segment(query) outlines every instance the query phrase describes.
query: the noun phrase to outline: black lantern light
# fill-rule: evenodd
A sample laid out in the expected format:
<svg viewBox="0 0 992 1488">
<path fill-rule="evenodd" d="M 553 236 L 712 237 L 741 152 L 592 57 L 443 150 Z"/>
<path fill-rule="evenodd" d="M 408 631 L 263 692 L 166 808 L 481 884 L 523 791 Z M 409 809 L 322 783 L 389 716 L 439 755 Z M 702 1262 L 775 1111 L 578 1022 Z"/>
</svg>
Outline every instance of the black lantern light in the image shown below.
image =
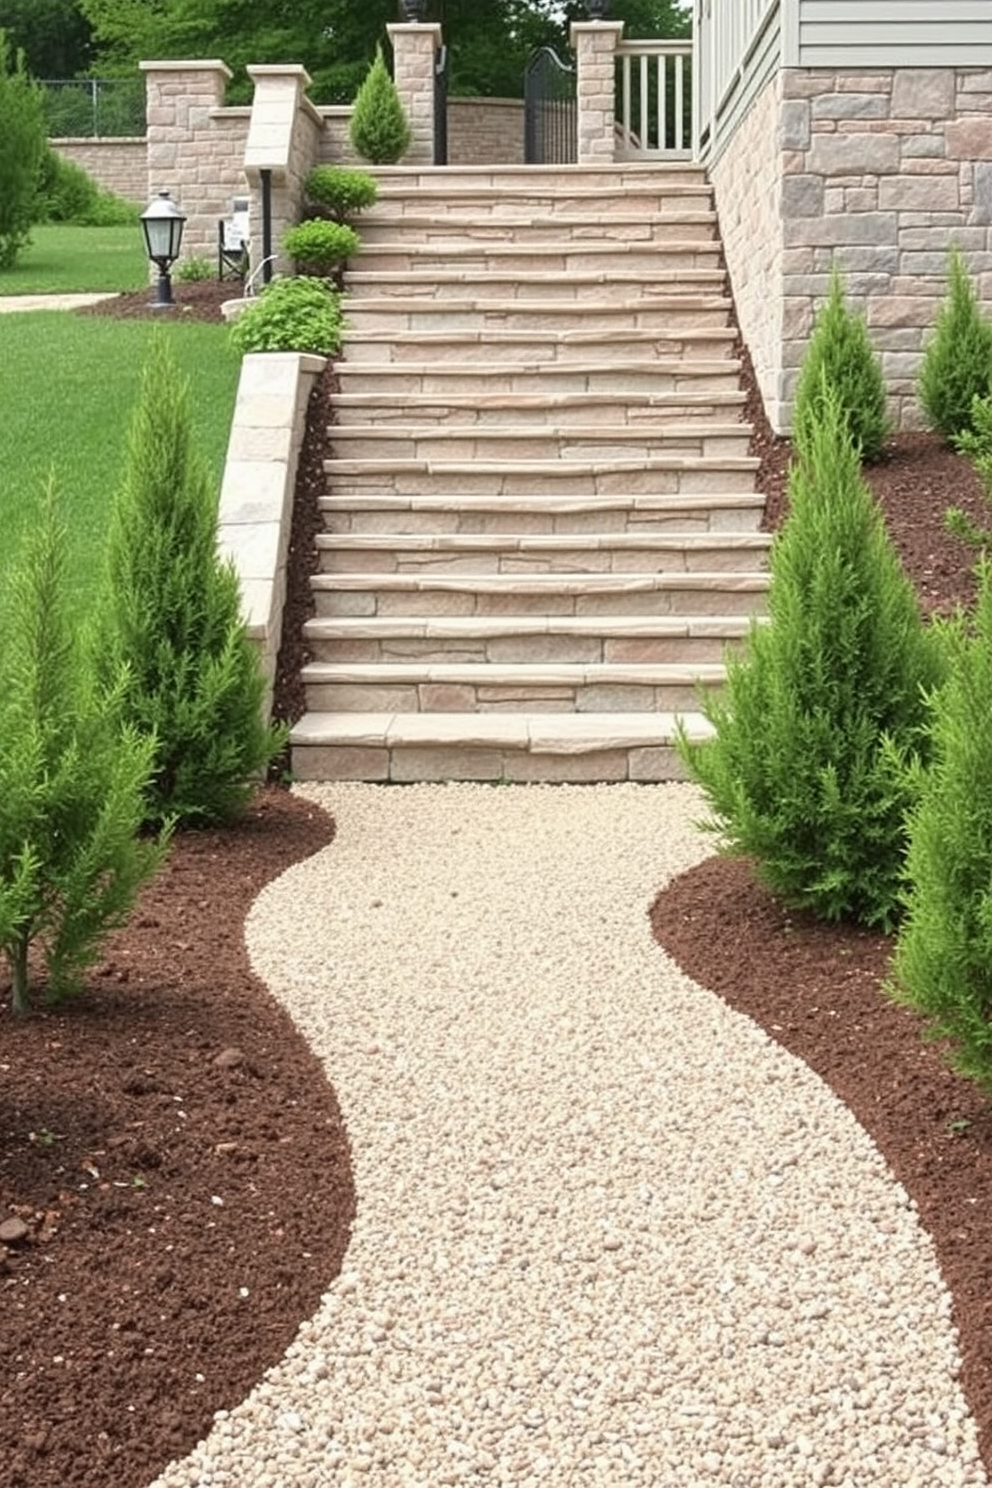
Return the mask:
<svg viewBox="0 0 992 1488">
<path fill-rule="evenodd" d="M 586 6 L 589 18 L 592 20 L 598 20 L 605 19 L 609 13 L 610 7 L 610 0 L 586 0 Z"/>
<path fill-rule="evenodd" d="M 186 218 L 167 192 L 163 190 L 148 206 L 140 218 L 148 258 L 157 266 L 159 272 L 154 309 L 174 307 L 169 270 L 179 255 Z"/>
<path fill-rule="evenodd" d="M 404 21 L 409 22 L 422 22 L 426 14 L 426 0 L 401 0 L 401 9 Z"/>
</svg>

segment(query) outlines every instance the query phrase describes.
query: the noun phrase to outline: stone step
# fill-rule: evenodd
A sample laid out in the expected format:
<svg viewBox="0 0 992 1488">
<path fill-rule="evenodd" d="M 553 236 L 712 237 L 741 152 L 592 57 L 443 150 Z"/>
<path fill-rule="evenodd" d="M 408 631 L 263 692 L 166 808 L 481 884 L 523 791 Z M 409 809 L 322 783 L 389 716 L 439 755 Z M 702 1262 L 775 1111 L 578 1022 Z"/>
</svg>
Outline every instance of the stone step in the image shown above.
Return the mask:
<svg viewBox="0 0 992 1488">
<path fill-rule="evenodd" d="M 540 574 L 387 573 L 343 572 L 314 574 L 310 580 L 317 616 L 540 615 L 544 616 L 751 614 L 760 610 L 769 584 L 766 571 L 751 571 Z"/>
<path fill-rule="evenodd" d="M 645 616 L 636 614 L 628 616 L 463 616 L 417 617 L 402 615 L 383 618 L 313 618 L 304 624 L 304 639 L 315 662 L 466 662 L 498 664 L 519 663 L 679 663 L 697 665 L 722 663 L 728 648 L 739 644 L 752 625 L 751 615 Z"/>
<path fill-rule="evenodd" d="M 758 469 L 759 459 L 751 456 L 714 458 L 670 455 L 632 458 L 616 455 L 600 459 L 500 460 L 457 460 L 385 458 L 353 459 L 340 457 L 325 459 L 324 466 L 332 492 L 359 496 L 396 495 L 408 496 L 454 494 L 516 496 L 561 494 L 576 498 L 625 493 L 632 495 L 717 495 L 728 489 L 739 489 Z"/>
<path fill-rule="evenodd" d="M 558 195 L 579 196 L 619 191 L 642 192 L 646 187 L 661 190 L 684 186 L 709 189 L 704 168 L 687 160 L 666 160 L 625 162 L 620 170 L 613 164 L 602 166 L 585 163 L 536 165 L 488 164 L 463 164 L 439 166 L 421 164 L 365 167 L 376 177 L 381 197 L 435 192 L 448 193 L 483 190 L 496 196 L 528 193 L 543 201 Z"/>
<path fill-rule="evenodd" d="M 381 462 L 385 460 L 442 461 L 601 461 L 614 458 L 626 460 L 657 457 L 718 459 L 748 457 L 752 428 L 742 422 L 726 423 L 702 420 L 692 423 L 658 423 L 652 426 L 582 424 L 494 424 L 481 427 L 461 424 L 333 424 L 328 431 L 331 458 Z"/>
<path fill-rule="evenodd" d="M 567 426 L 587 424 L 655 428 L 659 425 L 705 419 L 715 423 L 728 421 L 743 410 L 746 395 L 738 389 L 716 392 L 648 393 L 635 394 L 618 390 L 606 393 L 585 392 L 551 395 L 538 391 L 517 394 L 489 392 L 477 387 L 474 392 L 406 392 L 400 400 L 394 392 L 339 392 L 334 395 L 335 425 L 340 426 L 368 423 L 380 428 L 408 423 L 413 416 L 422 424 L 480 428 L 526 420 L 528 425 Z"/>
<path fill-rule="evenodd" d="M 407 574 L 449 573 L 527 575 L 550 573 L 736 572 L 751 571 L 765 560 L 772 539 L 768 533 L 696 534 L 692 535 L 618 534 L 535 535 L 505 534 L 321 534 L 315 540 L 321 571 L 326 573 Z"/>
<path fill-rule="evenodd" d="M 592 238 L 523 243 L 519 238 L 486 242 L 460 239 L 425 241 L 412 241 L 403 236 L 363 242 L 349 263 L 349 269 L 359 273 L 414 270 L 424 272 L 457 267 L 482 272 L 493 266 L 504 272 L 574 274 L 609 272 L 615 267 L 641 274 L 646 282 L 660 275 L 686 270 L 723 268 L 721 244 L 714 238 L 669 237 L 659 241 L 626 241 Z"/>
<path fill-rule="evenodd" d="M 553 326 L 534 329 L 439 329 L 401 334 L 384 330 L 345 329 L 342 351 L 349 363 L 364 360 L 392 362 L 466 360 L 490 365 L 502 361 L 519 361 L 528 357 L 541 361 L 562 361 L 593 356 L 606 363 L 639 358 L 680 359 L 710 359 L 731 355 L 738 335 L 732 327 L 673 327 L 666 330 L 643 328 L 571 328 L 559 331 Z"/>
<path fill-rule="evenodd" d="M 347 275 L 347 292 L 356 299 L 368 296 L 403 298 L 415 294 L 419 298 L 456 299 L 468 294 L 524 301 L 537 300 L 580 302 L 590 297 L 599 300 L 627 298 L 635 291 L 648 301 L 676 294 L 689 298 L 723 293 L 727 275 L 722 267 L 660 271 L 647 283 L 641 273 L 629 270 L 581 272 L 566 276 L 545 272 L 516 273 L 508 270 L 498 259 L 486 270 L 458 268 L 449 269 L 369 272 L 350 268 Z"/>
<path fill-rule="evenodd" d="M 531 714 L 520 712 L 493 714 L 457 713 L 305 713 L 291 732 L 292 770 L 298 780 L 441 781 L 451 779 L 533 782 L 542 781 L 661 781 L 687 778 L 674 743 L 679 721 L 691 739 L 706 739 L 713 731 L 701 713 L 635 713 Z"/>
<path fill-rule="evenodd" d="M 486 496 L 358 497 L 347 494 L 327 495 L 318 500 L 327 531 L 335 533 L 521 533 L 540 534 L 668 532 L 674 533 L 745 532 L 758 529 L 764 506 L 764 496 L 753 491 L 729 492 L 692 497 L 636 496 L 625 494 L 583 500 L 567 496 L 493 497 Z"/>
<path fill-rule="evenodd" d="M 425 211 L 413 201 L 401 216 L 396 213 L 378 213 L 373 209 L 362 214 L 360 228 L 363 252 L 401 236 L 404 244 L 483 245 L 506 243 L 526 248 L 534 244 L 579 244 L 584 240 L 613 244 L 645 244 L 715 242 L 718 222 L 714 210 L 698 206 L 661 213 L 651 208 L 607 210 L 591 200 L 585 211 L 577 212 L 571 200 L 559 200 L 554 211 L 539 205 L 503 202 L 489 215 L 453 209 L 438 213 Z"/>
<path fill-rule="evenodd" d="M 718 687 L 726 676 L 722 664 L 672 664 L 460 663 L 340 663 L 312 662 L 302 668 L 307 710 L 311 712 L 531 712 L 668 712 L 699 707 L 700 689 Z"/>
<path fill-rule="evenodd" d="M 620 184 L 604 176 L 594 183 L 579 188 L 566 182 L 563 189 L 548 189 L 560 185 L 547 176 L 538 184 L 522 179 L 495 189 L 481 181 L 449 185 L 440 179 L 422 183 L 413 194 L 405 184 L 380 183 L 376 205 L 362 214 L 360 225 L 385 216 L 402 219 L 408 215 L 428 215 L 435 220 L 446 215 L 468 216 L 473 220 L 527 213 L 552 219 L 557 215 L 632 213 L 663 215 L 712 209 L 712 190 L 703 177 L 679 180 L 644 177 L 640 181 Z"/>
<path fill-rule="evenodd" d="M 411 348 L 404 347 L 405 360 L 349 359 L 346 354 L 335 364 L 339 385 L 347 397 L 373 391 L 393 400 L 416 394 L 473 399 L 510 395 L 536 398 L 583 395 L 621 395 L 628 391 L 633 398 L 682 394 L 731 393 L 740 396 L 740 362 L 727 354 L 716 358 L 627 358 L 606 363 L 600 358 L 590 360 L 577 353 L 567 360 L 509 359 L 499 362 L 418 360 Z"/>
<path fill-rule="evenodd" d="M 450 298 L 348 295 L 343 300 L 347 339 L 378 333 L 409 336 L 439 332 L 506 330 L 570 332 L 583 329 L 621 332 L 636 329 L 678 334 L 687 329 L 727 328 L 730 319 L 731 303 L 721 296 L 695 296 L 675 295 L 618 299 L 588 298 L 582 301 L 497 299 L 479 295 Z"/>
</svg>

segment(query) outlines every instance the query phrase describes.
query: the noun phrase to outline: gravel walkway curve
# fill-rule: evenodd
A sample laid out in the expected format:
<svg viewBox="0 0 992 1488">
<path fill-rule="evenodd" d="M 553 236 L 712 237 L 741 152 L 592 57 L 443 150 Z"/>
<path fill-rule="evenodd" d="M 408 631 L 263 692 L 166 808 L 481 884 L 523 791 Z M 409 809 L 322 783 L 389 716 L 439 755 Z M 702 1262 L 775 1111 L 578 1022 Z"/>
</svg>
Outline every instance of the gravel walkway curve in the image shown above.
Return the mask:
<svg viewBox="0 0 992 1488">
<path fill-rule="evenodd" d="M 251 961 L 325 1059 L 353 1141 L 358 1214 L 344 1270 L 279 1367 L 191 1455 L 157 1480 L 161 1488 L 434 1488 L 444 1484 L 617 1488 L 807 1488 L 925 1488 L 985 1484 L 971 1419 L 958 1387 L 949 1300 L 913 1208 L 859 1125 L 816 1077 L 713 995 L 692 984 L 652 943 L 646 912 L 659 886 L 712 850 L 692 824 L 703 808 L 691 786 L 523 787 L 334 785 L 302 789 L 337 819 L 337 841 L 263 891 L 246 926 Z"/>
</svg>

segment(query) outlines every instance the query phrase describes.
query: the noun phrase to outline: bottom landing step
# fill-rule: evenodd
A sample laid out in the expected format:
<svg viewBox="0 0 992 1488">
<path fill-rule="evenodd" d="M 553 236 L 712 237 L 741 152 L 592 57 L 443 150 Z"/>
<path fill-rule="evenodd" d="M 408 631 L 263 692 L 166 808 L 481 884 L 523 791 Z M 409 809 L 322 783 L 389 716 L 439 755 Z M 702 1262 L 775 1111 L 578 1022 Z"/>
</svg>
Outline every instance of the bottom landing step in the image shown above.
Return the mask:
<svg viewBox="0 0 992 1488">
<path fill-rule="evenodd" d="M 296 780 L 358 780 L 401 783 L 454 780 L 533 782 L 657 782 L 687 779 L 687 772 L 675 746 L 676 724 L 680 717 L 691 740 L 711 737 L 712 728 L 700 713 L 672 713 L 488 714 L 307 713 L 291 730 L 292 771 Z"/>
</svg>

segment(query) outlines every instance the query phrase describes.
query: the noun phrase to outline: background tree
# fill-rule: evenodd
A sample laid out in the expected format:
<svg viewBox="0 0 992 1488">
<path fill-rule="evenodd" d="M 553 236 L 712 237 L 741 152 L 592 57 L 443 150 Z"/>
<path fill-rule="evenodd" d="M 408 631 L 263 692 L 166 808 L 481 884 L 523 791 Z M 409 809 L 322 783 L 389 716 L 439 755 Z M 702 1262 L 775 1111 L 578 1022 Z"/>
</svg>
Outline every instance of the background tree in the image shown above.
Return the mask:
<svg viewBox="0 0 992 1488">
<path fill-rule="evenodd" d="M 89 64 L 91 57 L 91 27 L 80 9 L 78 0 L 0 0 L 0 29 L 6 31 L 11 50 L 23 50 L 27 70 L 37 79 L 70 79 L 83 72 Z"/>
<path fill-rule="evenodd" d="M 4 32 L 0 29 L 0 270 L 12 267 L 21 249 L 29 241 L 30 229 L 38 213 L 40 168 L 47 144 L 42 91 L 26 72 L 22 54 L 13 52 Z"/>
</svg>

